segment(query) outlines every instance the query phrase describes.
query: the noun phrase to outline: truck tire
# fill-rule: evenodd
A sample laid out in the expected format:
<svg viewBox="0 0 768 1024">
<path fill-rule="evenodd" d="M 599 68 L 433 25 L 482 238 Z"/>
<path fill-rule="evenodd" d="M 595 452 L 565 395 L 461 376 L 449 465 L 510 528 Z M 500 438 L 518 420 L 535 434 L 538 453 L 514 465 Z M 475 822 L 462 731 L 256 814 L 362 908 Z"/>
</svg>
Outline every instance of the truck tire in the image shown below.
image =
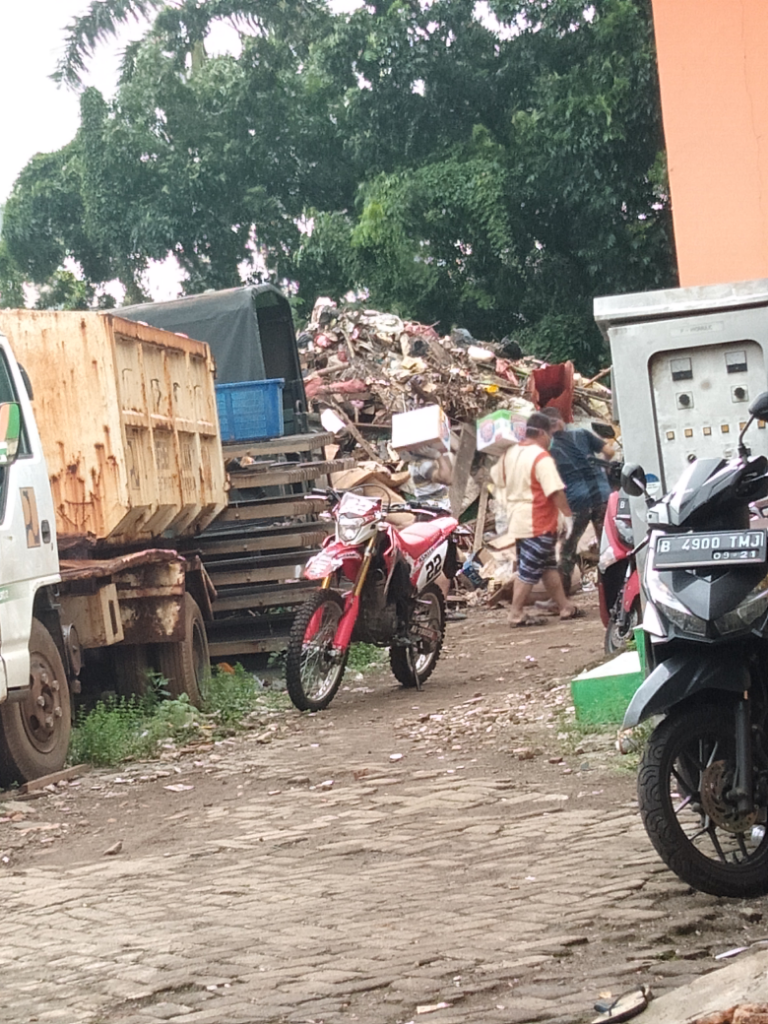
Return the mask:
<svg viewBox="0 0 768 1024">
<path fill-rule="evenodd" d="M 152 669 L 149 657 L 149 645 L 119 645 L 112 648 L 111 655 L 115 691 L 119 696 L 130 698 L 131 696 L 144 697 L 148 691 L 148 674 Z"/>
<path fill-rule="evenodd" d="M 155 658 L 161 675 L 167 679 L 170 698 L 177 698 L 183 694 L 187 695 L 191 704 L 199 708 L 202 703 L 201 685 L 210 673 L 210 659 L 206 627 L 201 611 L 191 595 L 184 594 L 182 613 L 185 627 L 185 639 L 178 643 L 157 644 Z"/>
<path fill-rule="evenodd" d="M 69 745 L 71 729 L 71 705 L 69 688 L 64 667 L 56 644 L 48 631 L 39 620 L 33 618 L 29 644 L 30 656 L 30 693 L 24 701 L 6 701 L 0 705 L 0 783 L 25 782 L 62 769 L 65 763 Z"/>
</svg>

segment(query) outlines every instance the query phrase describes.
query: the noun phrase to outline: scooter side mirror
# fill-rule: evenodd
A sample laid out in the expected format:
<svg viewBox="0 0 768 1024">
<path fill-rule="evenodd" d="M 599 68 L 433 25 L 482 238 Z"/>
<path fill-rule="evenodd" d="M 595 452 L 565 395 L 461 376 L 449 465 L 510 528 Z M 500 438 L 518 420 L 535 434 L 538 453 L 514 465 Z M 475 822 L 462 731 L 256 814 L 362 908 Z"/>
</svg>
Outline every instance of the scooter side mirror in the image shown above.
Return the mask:
<svg viewBox="0 0 768 1024">
<path fill-rule="evenodd" d="M 757 397 L 749 407 L 750 416 L 762 420 L 768 420 L 768 392 L 764 392 Z"/>
<path fill-rule="evenodd" d="M 647 482 L 645 473 L 642 467 L 637 464 L 625 464 L 621 474 L 621 487 L 627 495 L 634 497 L 638 497 L 644 495 L 647 489 Z"/>
</svg>

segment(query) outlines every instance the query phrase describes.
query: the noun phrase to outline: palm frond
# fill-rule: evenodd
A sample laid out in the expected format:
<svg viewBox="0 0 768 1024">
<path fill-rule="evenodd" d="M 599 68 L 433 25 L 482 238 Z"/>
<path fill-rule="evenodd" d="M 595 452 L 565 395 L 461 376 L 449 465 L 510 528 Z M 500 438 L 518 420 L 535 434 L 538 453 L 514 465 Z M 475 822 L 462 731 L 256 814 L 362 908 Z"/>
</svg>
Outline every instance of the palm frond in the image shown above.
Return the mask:
<svg viewBox="0 0 768 1024">
<path fill-rule="evenodd" d="M 145 17 L 153 10 L 162 6 L 167 0 L 92 0 L 87 12 L 67 25 L 64 53 L 52 77 L 54 81 L 76 88 L 81 86 L 87 58 L 91 55 L 96 45 L 105 39 L 116 34 L 118 27 L 132 18 L 136 20 Z"/>
</svg>

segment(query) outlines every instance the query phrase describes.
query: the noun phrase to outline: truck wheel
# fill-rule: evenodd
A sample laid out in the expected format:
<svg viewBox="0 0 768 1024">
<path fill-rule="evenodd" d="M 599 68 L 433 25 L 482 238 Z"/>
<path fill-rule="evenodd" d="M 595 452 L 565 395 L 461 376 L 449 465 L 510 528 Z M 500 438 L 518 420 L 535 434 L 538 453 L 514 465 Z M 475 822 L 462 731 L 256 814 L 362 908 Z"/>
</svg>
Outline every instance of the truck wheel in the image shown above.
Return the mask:
<svg viewBox="0 0 768 1024">
<path fill-rule="evenodd" d="M 112 648 L 111 656 L 115 691 L 120 697 L 145 696 L 148 690 L 148 674 L 152 668 L 149 658 L 149 645 L 119 645 Z"/>
<path fill-rule="evenodd" d="M 64 766 L 69 746 L 71 727 L 71 708 L 69 687 L 60 654 L 51 635 L 39 620 L 33 618 L 30 639 L 30 693 L 24 701 L 6 701 L 0 705 L 0 783 L 7 784 L 17 781 L 25 782 L 59 770 Z"/>
<path fill-rule="evenodd" d="M 202 702 L 201 683 L 210 675 L 210 660 L 206 627 L 201 611 L 191 595 L 185 593 L 182 612 L 185 626 L 185 639 L 177 643 L 158 644 L 156 648 L 156 659 L 160 673 L 168 680 L 168 689 L 172 698 L 177 698 L 183 694 L 187 695 L 191 704 L 199 707 Z"/>
</svg>

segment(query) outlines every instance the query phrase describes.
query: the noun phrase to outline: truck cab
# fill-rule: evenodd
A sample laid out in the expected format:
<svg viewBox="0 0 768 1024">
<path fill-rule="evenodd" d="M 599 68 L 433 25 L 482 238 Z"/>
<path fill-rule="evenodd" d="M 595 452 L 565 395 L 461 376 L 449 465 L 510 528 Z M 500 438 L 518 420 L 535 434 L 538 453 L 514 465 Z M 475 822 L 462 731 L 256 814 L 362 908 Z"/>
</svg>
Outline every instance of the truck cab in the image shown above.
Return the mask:
<svg viewBox="0 0 768 1024">
<path fill-rule="evenodd" d="M 24 377 L 5 336 L 0 333 L 0 782 L 31 778 L 62 767 L 67 752 L 71 719 L 69 688 L 64 667 L 61 630 L 55 607 L 55 589 L 60 579 L 54 508 L 47 468 Z"/>
</svg>

